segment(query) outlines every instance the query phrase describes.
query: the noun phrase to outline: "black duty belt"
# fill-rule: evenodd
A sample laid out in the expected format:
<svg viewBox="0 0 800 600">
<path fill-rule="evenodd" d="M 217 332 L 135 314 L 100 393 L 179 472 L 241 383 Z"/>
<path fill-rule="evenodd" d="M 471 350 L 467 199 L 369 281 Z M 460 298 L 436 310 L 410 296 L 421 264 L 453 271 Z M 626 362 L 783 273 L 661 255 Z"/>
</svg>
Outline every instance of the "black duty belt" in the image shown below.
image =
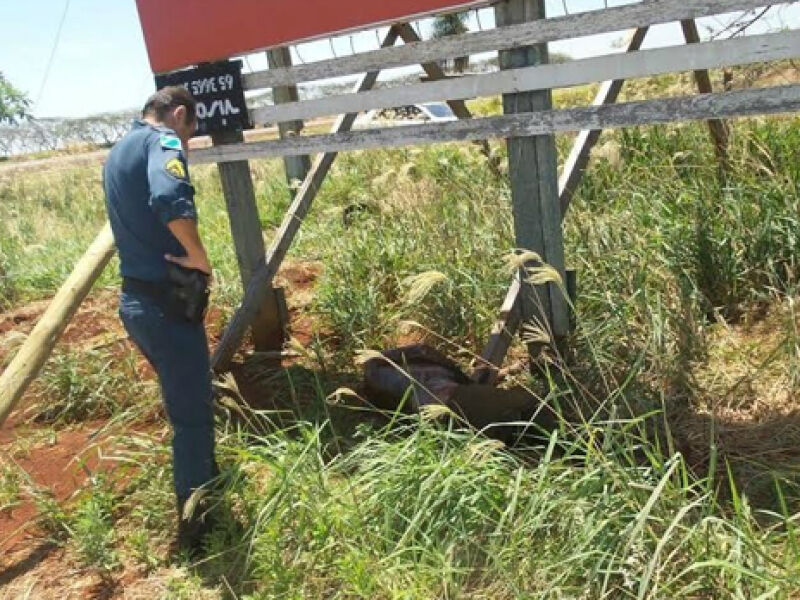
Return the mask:
<svg viewBox="0 0 800 600">
<path fill-rule="evenodd" d="M 182 268 L 176 265 L 168 265 L 169 281 L 156 282 L 127 277 L 123 277 L 122 291 L 126 293 L 146 295 L 152 299 L 171 317 L 180 321 L 197 324 L 203 321 L 208 304 L 209 295 L 208 284 L 208 276 L 197 270 Z"/>
<path fill-rule="evenodd" d="M 169 286 L 168 282 L 156 282 L 127 277 L 123 277 L 122 284 L 122 291 L 126 293 L 141 294 L 145 295 L 162 302 L 166 300 L 169 292 Z"/>
</svg>

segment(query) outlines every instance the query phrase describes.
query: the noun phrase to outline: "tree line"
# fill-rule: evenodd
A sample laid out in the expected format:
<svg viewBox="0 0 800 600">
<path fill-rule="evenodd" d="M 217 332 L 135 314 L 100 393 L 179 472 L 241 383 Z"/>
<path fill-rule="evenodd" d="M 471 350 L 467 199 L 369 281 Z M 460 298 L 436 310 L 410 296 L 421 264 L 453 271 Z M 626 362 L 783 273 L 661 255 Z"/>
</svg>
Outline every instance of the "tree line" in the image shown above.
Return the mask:
<svg viewBox="0 0 800 600">
<path fill-rule="evenodd" d="M 64 150 L 72 146 L 110 146 L 122 137 L 130 127 L 131 120 L 136 114 L 132 111 L 125 111 L 95 115 L 83 118 L 49 118 L 35 119 L 30 113 L 31 102 L 27 95 L 13 87 L 4 74 L 0 71 L 0 157 L 46 151 Z"/>
<path fill-rule="evenodd" d="M 118 140 L 129 130 L 131 121 L 136 116 L 133 111 L 95 115 L 84 118 L 67 118 L 22 119 L 13 124 L 7 123 L 0 126 L 0 156 L 7 157 L 16 154 L 25 154 L 37 152 L 63 150 L 73 146 L 110 146 Z"/>
</svg>

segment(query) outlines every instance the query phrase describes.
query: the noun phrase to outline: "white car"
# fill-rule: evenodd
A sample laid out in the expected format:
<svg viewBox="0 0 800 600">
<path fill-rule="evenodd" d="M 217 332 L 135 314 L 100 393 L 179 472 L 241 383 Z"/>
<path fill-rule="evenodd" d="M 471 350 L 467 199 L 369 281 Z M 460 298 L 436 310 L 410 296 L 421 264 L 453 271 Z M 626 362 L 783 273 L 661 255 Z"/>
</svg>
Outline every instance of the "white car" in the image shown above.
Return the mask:
<svg viewBox="0 0 800 600">
<path fill-rule="evenodd" d="M 362 128 L 415 125 L 436 122 L 446 122 L 458 120 L 448 104 L 443 102 L 435 103 L 418 104 L 382 109 L 374 109 L 359 117 L 355 124 L 355 128 Z"/>
</svg>

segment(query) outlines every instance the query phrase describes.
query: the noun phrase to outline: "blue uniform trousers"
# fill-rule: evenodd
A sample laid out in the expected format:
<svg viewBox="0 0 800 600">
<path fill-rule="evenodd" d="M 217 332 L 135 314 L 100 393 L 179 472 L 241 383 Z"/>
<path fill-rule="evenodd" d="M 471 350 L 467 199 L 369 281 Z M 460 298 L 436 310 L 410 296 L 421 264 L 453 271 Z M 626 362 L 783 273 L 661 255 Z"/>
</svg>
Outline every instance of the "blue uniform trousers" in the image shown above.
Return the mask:
<svg viewBox="0 0 800 600">
<path fill-rule="evenodd" d="M 195 489 L 209 482 L 215 475 L 213 415 L 211 377 L 208 345 L 204 325 L 181 322 L 165 314 L 155 299 L 144 293 L 126 291 L 121 294 L 119 314 L 127 332 L 154 368 L 159 378 L 164 405 L 173 430 L 172 440 L 174 487 L 179 501 L 185 501 Z"/>
</svg>

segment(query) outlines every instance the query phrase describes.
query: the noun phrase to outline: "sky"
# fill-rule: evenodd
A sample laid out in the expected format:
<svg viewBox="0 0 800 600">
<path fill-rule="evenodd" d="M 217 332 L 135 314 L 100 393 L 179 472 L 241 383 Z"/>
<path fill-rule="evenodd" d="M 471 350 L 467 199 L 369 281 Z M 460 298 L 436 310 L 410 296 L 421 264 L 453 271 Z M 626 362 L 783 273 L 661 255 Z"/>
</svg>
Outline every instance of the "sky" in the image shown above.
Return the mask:
<svg viewBox="0 0 800 600">
<path fill-rule="evenodd" d="M 154 89 L 152 77 L 134 0 L 0 0 L 0 70 L 15 87 L 25 92 L 34 103 L 32 113 L 37 117 L 77 117 L 138 107 Z M 553 50 L 565 52 L 576 58 L 613 52 L 624 32 L 586 39 L 563 42 L 550 46 Z M 772 8 L 769 20 L 753 33 L 770 28 L 800 26 L 800 5 Z M 547 0 L 548 16 L 564 15 L 564 5 L 571 12 L 596 9 L 603 5 L 604 0 Z M 645 48 L 681 43 L 679 26 L 673 24 L 656 28 L 649 33 Z M 332 57 L 331 45 L 327 40 L 300 45 L 300 58 L 307 62 Z M 354 35 L 353 42 L 357 51 L 373 50 L 378 44 L 375 31 Z M 245 70 L 266 68 L 265 56 L 261 53 L 247 57 Z M 349 36 L 332 41 L 338 55 L 350 54 Z M 480 11 L 480 26 L 486 28 L 494 26 L 492 9 Z M 700 30 L 726 23 L 731 17 L 702 20 Z M 607 0 L 610 6 L 631 3 L 632 0 Z M 477 31 L 478 21 L 473 12 L 469 27 Z M 63 25 L 58 43 L 53 53 L 54 43 L 63 16 Z M 424 36 L 429 29 L 429 23 L 418 24 Z"/>
</svg>

